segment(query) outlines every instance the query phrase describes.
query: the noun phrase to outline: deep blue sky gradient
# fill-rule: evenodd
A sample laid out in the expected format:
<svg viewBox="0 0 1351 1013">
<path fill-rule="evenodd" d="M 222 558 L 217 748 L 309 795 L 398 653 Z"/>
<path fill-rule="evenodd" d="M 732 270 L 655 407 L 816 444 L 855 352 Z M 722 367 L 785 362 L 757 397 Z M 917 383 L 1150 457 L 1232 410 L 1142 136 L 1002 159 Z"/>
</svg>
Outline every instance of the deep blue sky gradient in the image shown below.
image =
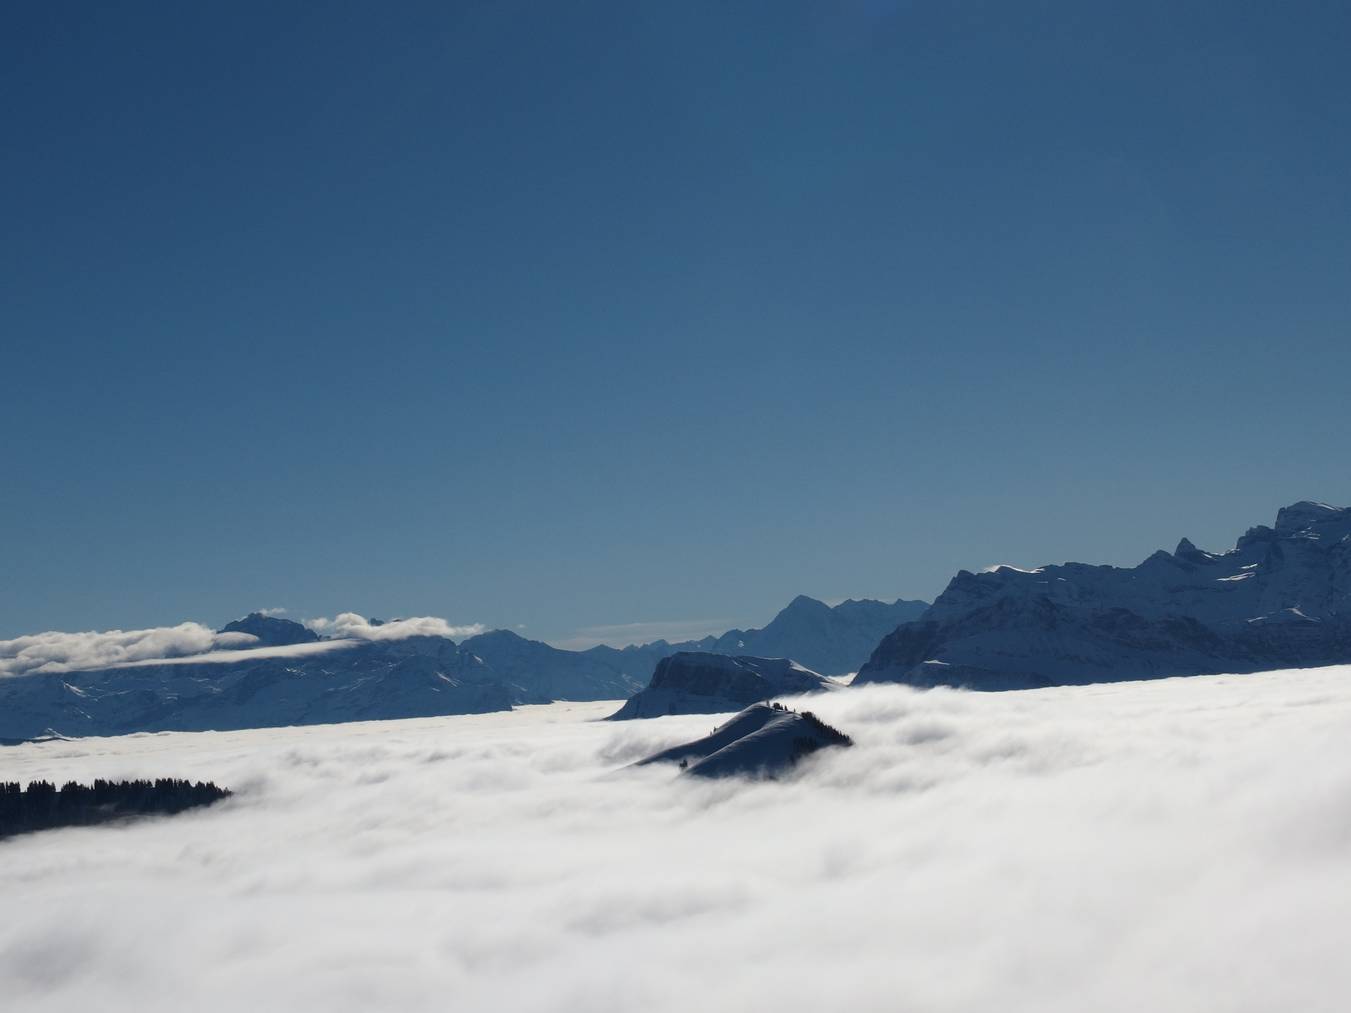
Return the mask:
<svg viewBox="0 0 1351 1013">
<path fill-rule="evenodd" d="M 655 621 L 762 622 L 793 595 L 934 597 L 957 568 L 1067 560 L 1133 563 L 1184 535 L 1215 549 L 1300 497 L 1351 503 L 1351 8 L 1341 3 L 774 3 L 764 4 L 23 4 L 6 9 L 0 39 L 2 259 L 0 274 L 0 633 L 223 621 L 256 607 L 287 606 L 297 613 L 434 614 L 560 640 L 592 625 Z"/>
</svg>

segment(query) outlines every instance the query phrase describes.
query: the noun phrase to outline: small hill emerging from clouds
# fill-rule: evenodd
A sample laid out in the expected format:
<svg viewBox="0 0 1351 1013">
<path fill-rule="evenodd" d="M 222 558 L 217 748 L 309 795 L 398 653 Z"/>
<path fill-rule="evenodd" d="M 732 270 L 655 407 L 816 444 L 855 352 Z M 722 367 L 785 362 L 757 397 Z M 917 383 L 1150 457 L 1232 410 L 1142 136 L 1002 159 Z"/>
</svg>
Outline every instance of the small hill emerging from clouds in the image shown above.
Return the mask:
<svg viewBox="0 0 1351 1013">
<path fill-rule="evenodd" d="M 678 764 L 684 775 L 707 778 L 780 776 L 812 753 L 827 747 L 847 747 L 853 745 L 850 737 L 821 721 L 810 712 L 796 712 L 776 704 L 759 703 L 746 708 L 704 738 L 665 750 L 638 762 L 635 767 L 664 762 Z"/>
<path fill-rule="evenodd" d="M 649 685 L 631 698 L 609 720 L 623 720 L 679 714 L 726 713 L 774 697 L 838 689 L 838 684 L 789 660 L 726 656 L 700 652 L 681 652 L 659 661 Z"/>
</svg>

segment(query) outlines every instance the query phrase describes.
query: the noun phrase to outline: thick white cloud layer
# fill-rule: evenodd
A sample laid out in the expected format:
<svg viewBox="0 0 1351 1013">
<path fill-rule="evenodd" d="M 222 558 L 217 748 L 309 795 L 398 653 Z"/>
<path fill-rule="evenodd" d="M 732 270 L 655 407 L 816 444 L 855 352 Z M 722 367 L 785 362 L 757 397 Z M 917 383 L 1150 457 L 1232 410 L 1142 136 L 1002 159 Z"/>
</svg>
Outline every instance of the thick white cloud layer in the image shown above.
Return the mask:
<svg viewBox="0 0 1351 1013">
<path fill-rule="evenodd" d="M 257 637 L 242 633 L 219 634 L 199 623 L 185 622 L 176 626 L 126 631 L 118 630 L 74 633 L 51 631 L 0 641 L 0 676 L 33 673 L 62 672 L 105 667 L 126 663 L 191 655 L 213 650 L 239 648 L 256 642 Z"/>
<path fill-rule="evenodd" d="M 324 636 L 347 639 L 378 640 L 395 640 L 415 636 L 438 636 L 458 639 L 479 634 L 486 630 L 482 624 L 455 626 L 438 617 L 414 617 L 385 622 L 377 625 L 356 613 L 340 613 L 334 619 L 322 618 L 306 620 L 305 625 Z"/>
<path fill-rule="evenodd" d="M 856 749 L 820 752 L 798 779 L 780 784 L 692 783 L 659 769 L 614 772 L 623 763 L 712 727 L 712 716 L 611 724 L 591 721 L 614 705 L 560 704 L 499 715 L 228 733 L 174 733 L 16 746 L 2 752 L 6 778 L 183 775 L 213 779 L 240 792 L 220 807 L 163 821 L 34 835 L 0 844 L 0 994 L 26 1013 L 53 1010 L 523 1011 L 894 1011 L 1341 1011 L 1351 983 L 1344 948 L 1351 907 L 1351 666 L 1321 670 L 984 695 L 875 686 L 812 700 L 811 707 L 856 738 Z"/>
</svg>

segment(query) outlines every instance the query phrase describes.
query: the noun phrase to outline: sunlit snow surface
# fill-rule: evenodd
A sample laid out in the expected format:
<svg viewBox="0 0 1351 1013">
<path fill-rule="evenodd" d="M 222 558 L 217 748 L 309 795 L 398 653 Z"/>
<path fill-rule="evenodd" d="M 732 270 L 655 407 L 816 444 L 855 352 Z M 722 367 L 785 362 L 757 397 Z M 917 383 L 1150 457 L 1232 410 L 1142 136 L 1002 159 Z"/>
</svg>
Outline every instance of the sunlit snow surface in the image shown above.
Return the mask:
<svg viewBox="0 0 1351 1013">
<path fill-rule="evenodd" d="M 238 796 L 207 811 L 124 827 L 52 832 L 0 842 L 0 995 L 13 1010 L 636 1011 L 742 1010 L 1197 1011 L 1345 1010 L 1351 985 L 1351 666 L 1328 669 L 984 695 L 875 686 L 811 699 L 808 705 L 856 740 L 856 749 L 823 751 L 789 784 L 702 783 L 653 768 L 615 773 L 626 762 L 712 729 L 709 715 L 602 724 L 615 703 L 561 704 L 496 715 L 222 733 L 173 733 L 26 745 L 0 750 L 2 779 L 191 776 L 236 788 Z"/>
</svg>

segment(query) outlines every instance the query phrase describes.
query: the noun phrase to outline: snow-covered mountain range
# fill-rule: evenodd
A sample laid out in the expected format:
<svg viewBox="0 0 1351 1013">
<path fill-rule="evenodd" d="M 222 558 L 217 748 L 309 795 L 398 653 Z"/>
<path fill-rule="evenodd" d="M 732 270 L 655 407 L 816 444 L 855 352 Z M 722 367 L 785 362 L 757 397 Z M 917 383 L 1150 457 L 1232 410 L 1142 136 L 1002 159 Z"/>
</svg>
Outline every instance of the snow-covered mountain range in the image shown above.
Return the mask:
<svg viewBox="0 0 1351 1013">
<path fill-rule="evenodd" d="M 0 740 L 17 741 L 49 735 L 106 735 L 138 731 L 224 729 L 486 712 L 552 700 L 631 699 L 615 717 L 726 712 L 769 697 L 835 686 L 823 676 L 848 672 L 865 659 L 854 683 L 893 682 L 993 690 L 1336 664 L 1351 660 L 1351 510 L 1305 501 L 1280 509 L 1274 525 L 1251 528 L 1227 553 L 1202 552 L 1187 539 L 1131 568 L 1071 563 L 1024 570 L 1002 565 L 980 573 L 960 571 L 931 607 L 921 602 L 847 601 L 833 607 L 800 595 L 762 629 L 736 630 L 698 641 L 567 651 L 505 631 L 453 627 L 429 617 L 381 623 L 349 613 L 314 628 L 256 612 L 215 632 L 198 624 L 105 634 L 44 634 L 0 642 Z"/>
<path fill-rule="evenodd" d="M 84 671 L 30 674 L 0 678 L 0 740 L 26 740 L 52 734 L 72 736 L 121 734 L 136 731 L 232 729 L 486 712 L 510 709 L 514 693 L 479 658 L 444 637 L 414 636 L 389 641 L 313 641 L 248 648 Z"/>
<path fill-rule="evenodd" d="M 1254 526 L 1226 553 L 1205 553 L 1184 537 L 1174 552 L 1158 551 L 1133 569 L 1072 563 L 1022 570 L 1004 565 L 981 573 L 960 571 L 920 620 L 899 627 L 882 641 L 854 683 L 893 681 L 923 686 L 956 685 L 979 689 L 1005 689 L 1323 665 L 1351 660 L 1351 510 L 1305 501 L 1280 509 L 1274 527 Z"/>
<path fill-rule="evenodd" d="M 194 624 L 135 634 L 51 634 L 0 643 L 0 741 L 21 741 L 49 735 L 106 735 L 140 731 L 230 729 L 471 713 L 510 709 L 515 704 L 567 700 L 625 699 L 647 685 L 659 661 L 690 647 L 707 654 L 745 654 L 747 646 L 774 656 L 794 652 L 831 661 L 834 668 L 860 664 L 883 634 L 925 606 L 914 602 L 848 601 L 834 607 L 799 596 L 762 630 L 737 630 L 689 644 L 654 643 L 619 649 L 605 646 L 571 652 L 503 630 L 477 633 L 457 642 L 442 620 L 379 621 L 348 614 L 327 639 L 306 625 L 255 612 L 214 632 Z M 84 645 L 69 663 L 53 664 L 45 653 L 28 668 L 14 668 L 45 637 L 79 641 L 101 637 L 114 642 L 106 656 Z M 732 701 L 722 709 L 736 710 L 766 693 Z M 789 672 L 799 668 L 784 661 L 763 663 Z M 135 652 L 121 642 L 143 634 Z M 667 701 L 667 708 L 702 705 Z"/>
</svg>

